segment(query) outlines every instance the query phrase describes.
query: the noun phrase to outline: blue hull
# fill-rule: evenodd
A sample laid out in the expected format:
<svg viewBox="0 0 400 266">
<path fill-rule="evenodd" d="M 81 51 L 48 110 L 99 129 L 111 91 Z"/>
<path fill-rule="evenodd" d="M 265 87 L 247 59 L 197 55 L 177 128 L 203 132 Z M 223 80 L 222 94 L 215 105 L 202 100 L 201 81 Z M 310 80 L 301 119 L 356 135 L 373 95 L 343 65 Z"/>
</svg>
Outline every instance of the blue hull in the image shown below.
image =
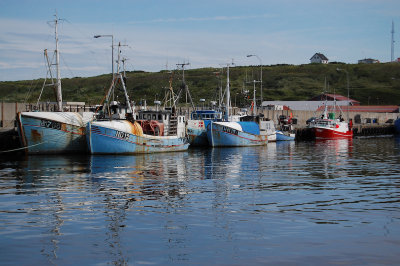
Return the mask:
<svg viewBox="0 0 400 266">
<path fill-rule="evenodd" d="M 199 120 L 203 122 L 204 126 L 202 127 L 193 128 L 187 127 L 187 132 L 189 140 L 190 145 L 192 146 L 205 147 L 209 146 L 209 143 L 207 135 L 207 129 L 206 129 L 208 125 L 212 121 L 208 120 Z"/>
<path fill-rule="evenodd" d="M 183 151 L 188 149 L 189 144 L 185 138 L 181 138 L 169 136 L 157 136 L 143 135 L 141 136 L 107 127 L 101 126 L 101 122 L 97 122 L 96 125 L 92 125 L 92 123 L 88 123 L 87 128 L 87 142 L 89 151 L 93 154 L 137 154 L 163 152 Z"/>
<path fill-rule="evenodd" d="M 188 134 L 190 145 L 195 146 L 201 146 L 205 147 L 210 145 L 209 144 L 207 136 L 207 131 L 205 130 L 199 130 L 193 129 L 189 130 L 188 128 Z"/>
<path fill-rule="evenodd" d="M 70 153 L 87 153 L 87 146 L 85 132 L 85 127 L 81 127 L 59 122 L 19 115 L 18 118 L 18 131 L 20 140 L 23 147 L 25 147 L 27 153 L 32 154 L 47 154 Z"/>
<path fill-rule="evenodd" d="M 287 135 L 282 132 L 277 130 L 276 133 L 276 141 L 293 141 L 295 140 L 295 136 L 291 136 Z"/>
<path fill-rule="evenodd" d="M 228 126 L 230 123 L 216 123 L 212 122 L 207 128 L 207 135 L 209 143 L 213 147 L 222 147 L 227 146 L 225 147 L 246 146 L 255 146 L 266 145 L 268 142 L 266 135 L 257 135 L 237 130 L 237 129 Z"/>
<path fill-rule="evenodd" d="M 394 123 L 395 127 L 396 134 L 400 134 L 400 118 L 399 118 L 397 119 L 396 119 Z"/>
</svg>

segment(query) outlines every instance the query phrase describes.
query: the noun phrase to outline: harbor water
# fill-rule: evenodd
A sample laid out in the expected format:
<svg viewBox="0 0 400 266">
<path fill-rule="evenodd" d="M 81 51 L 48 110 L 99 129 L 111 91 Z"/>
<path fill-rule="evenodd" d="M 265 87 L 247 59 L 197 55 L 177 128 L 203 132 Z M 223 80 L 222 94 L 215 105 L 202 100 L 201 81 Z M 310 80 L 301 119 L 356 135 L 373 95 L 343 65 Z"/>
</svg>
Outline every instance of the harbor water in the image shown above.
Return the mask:
<svg viewBox="0 0 400 266">
<path fill-rule="evenodd" d="M 261 265 L 394 265 L 400 263 L 400 138 L 361 138 L 350 141 L 346 140 L 271 143 L 264 147 L 190 149 L 184 152 L 131 156 L 54 156 L 0 157 L 0 265 L 184 265 Z"/>
</svg>

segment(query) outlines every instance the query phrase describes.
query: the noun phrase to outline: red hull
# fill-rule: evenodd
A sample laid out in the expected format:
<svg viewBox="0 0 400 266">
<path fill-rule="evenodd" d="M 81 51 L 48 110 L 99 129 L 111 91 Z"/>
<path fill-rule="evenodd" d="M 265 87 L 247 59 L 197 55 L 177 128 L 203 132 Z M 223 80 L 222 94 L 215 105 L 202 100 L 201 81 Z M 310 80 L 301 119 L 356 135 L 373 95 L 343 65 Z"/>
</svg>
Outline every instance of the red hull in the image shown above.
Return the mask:
<svg viewBox="0 0 400 266">
<path fill-rule="evenodd" d="M 353 135 L 353 134 L 352 130 L 344 132 L 340 132 L 333 129 L 321 128 L 314 128 L 314 131 L 316 139 L 352 139 Z"/>
</svg>

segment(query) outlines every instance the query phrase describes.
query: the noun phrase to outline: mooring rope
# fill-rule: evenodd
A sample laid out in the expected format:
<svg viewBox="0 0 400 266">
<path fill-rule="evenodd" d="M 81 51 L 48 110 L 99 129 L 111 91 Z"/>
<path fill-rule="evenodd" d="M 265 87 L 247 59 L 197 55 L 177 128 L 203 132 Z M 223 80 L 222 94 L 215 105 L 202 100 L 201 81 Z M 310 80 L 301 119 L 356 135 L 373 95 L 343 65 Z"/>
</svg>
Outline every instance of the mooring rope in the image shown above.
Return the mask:
<svg viewBox="0 0 400 266">
<path fill-rule="evenodd" d="M 3 151 L 0 151 L 0 153 L 6 153 L 16 151 L 25 149 L 35 146 L 40 145 L 46 142 L 45 140 L 44 142 L 43 142 L 36 144 L 25 147 L 15 149 Z"/>
</svg>

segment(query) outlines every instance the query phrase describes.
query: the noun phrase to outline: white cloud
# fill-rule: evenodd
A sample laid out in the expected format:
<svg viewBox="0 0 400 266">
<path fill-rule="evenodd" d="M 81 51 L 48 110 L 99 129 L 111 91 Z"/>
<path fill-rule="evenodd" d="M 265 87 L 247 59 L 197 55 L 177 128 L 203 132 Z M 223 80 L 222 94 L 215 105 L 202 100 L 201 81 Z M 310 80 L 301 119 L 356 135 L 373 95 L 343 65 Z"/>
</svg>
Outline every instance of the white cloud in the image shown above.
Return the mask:
<svg viewBox="0 0 400 266">
<path fill-rule="evenodd" d="M 368 40 L 369 36 L 362 38 L 354 28 L 352 34 L 334 24 L 300 26 L 287 24 L 279 29 L 275 28 L 279 23 L 278 19 L 284 19 L 282 13 L 279 18 L 268 20 L 276 15 L 262 14 L 258 15 L 244 15 L 199 17 L 191 16 L 183 18 L 162 18 L 128 22 L 123 24 L 75 24 L 65 20 L 59 25 L 61 59 L 67 64 L 62 69 L 62 77 L 98 75 L 111 72 L 111 38 L 93 39 L 94 34 L 114 34 L 115 45 L 120 41 L 130 47 L 123 47 L 123 54 L 128 60 L 128 70 L 138 70 L 157 71 L 164 68 L 166 63 L 172 68 L 178 63 L 189 60 L 192 68 L 213 66 L 217 67 L 222 63 L 227 63 L 233 58 L 237 65 L 259 64 L 257 58 L 245 58 L 248 53 L 257 54 L 262 60 L 263 64 L 274 64 L 281 63 L 298 64 L 307 63 L 314 52 L 324 52 L 328 57 L 338 61 L 355 62 L 358 57 L 364 57 L 361 51 L 367 51 L 369 55 L 375 49 Z M 45 72 L 43 56 L 43 49 L 54 50 L 54 29 L 44 21 L 30 20 L 15 20 L 0 18 L 0 80 L 28 79 L 41 77 Z M 238 21 L 237 25 L 242 25 L 246 20 L 264 19 L 269 21 L 262 27 L 252 30 L 246 28 L 214 31 L 215 30 L 201 25 L 209 23 L 196 23 L 197 27 L 193 29 L 184 27 L 168 27 L 164 29 L 159 27 L 166 23 L 171 25 L 176 22 L 199 22 Z"/>
</svg>

